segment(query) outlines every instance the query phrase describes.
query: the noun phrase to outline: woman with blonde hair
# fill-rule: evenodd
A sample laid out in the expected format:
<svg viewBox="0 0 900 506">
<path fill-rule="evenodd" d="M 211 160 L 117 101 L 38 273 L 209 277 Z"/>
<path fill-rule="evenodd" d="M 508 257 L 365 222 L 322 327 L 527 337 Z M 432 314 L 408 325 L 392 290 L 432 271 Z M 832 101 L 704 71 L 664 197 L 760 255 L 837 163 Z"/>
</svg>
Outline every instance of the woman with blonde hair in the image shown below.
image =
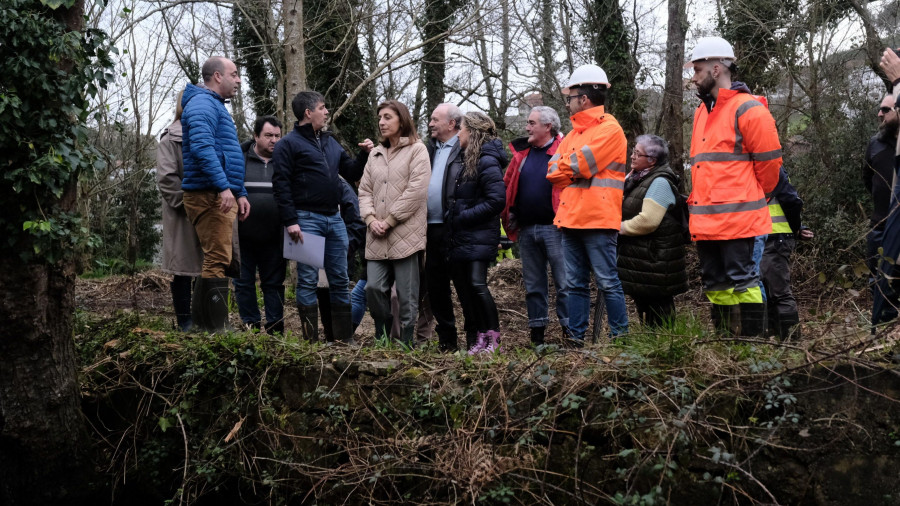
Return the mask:
<svg viewBox="0 0 900 506">
<path fill-rule="evenodd" d="M 452 279 L 460 301 L 466 322 L 468 351 L 469 355 L 485 351 L 490 352 L 499 349 L 500 339 L 498 310 L 487 285 L 487 268 L 496 255 L 500 237 L 500 214 L 505 206 L 505 188 L 501 169 L 506 165 L 507 157 L 493 121 L 481 112 L 468 112 L 463 119 L 458 141 L 465 154 L 450 163 L 445 189 L 447 206 L 444 217 Z"/>
<path fill-rule="evenodd" d="M 201 275 L 203 256 L 197 235 L 184 209 L 183 202 L 182 180 L 184 176 L 182 153 L 182 135 L 181 116 L 183 111 L 181 103 L 183 91 L 177 95 L 175 120 L 162 132 L 157 150 L 157 163 L 156 178 L 162 201 L 162 214 L 163 238 L 161 270 L 174 276 L 170 284 L 177 325 L 181 331 L 189 331 L 195 323 L 192 318 L 191 303 L 193 278 Z"/>
<path fill-rule="evenodd" d="M 419 277 L 418 253 L 426 248 L 427 189 L 430 177 L 430 164 L 427 148 L 419 139 L 407 107 L 399 101 L 387 100 L 377 107 L 381 140 L 369 156 L 359 188 L 360 215 L 367 225 L 366 244 L 367 275 L 366 296 L 375 325 L 376 337 L 382 337 L 388 333 L 392 316 L 390 300 L 391 286 L 395 283 L 400 308 L 401 342 L 409 347 L 413 347 L 416 321 L 418 313 Z"/>
</svg>

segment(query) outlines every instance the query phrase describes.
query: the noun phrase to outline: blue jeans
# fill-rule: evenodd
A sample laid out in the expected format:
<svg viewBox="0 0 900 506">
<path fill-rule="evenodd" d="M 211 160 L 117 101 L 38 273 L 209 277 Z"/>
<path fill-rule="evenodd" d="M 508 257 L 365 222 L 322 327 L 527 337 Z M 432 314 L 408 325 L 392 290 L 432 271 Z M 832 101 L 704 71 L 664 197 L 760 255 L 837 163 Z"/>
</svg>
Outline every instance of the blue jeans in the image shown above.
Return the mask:
<svg viewBox="0 0 900 506">
<path fill-rule="evenodd" d="M 347 253 L 349 243 L 344 222 L 337 211 L 332 215 L 326 215 L 302 210 L 297 212 L 299 225 L 302 233 L 311 233 L 325 238 L 324 267 L 329 286 L 330 300 L 333 304 L 350 304 Z M 298 280 L 296 293 L 297 305 L 312 306 L 317 305 L 316 290 L 318 279 L 318 268 L 297 262 Z"/>
<path fill-rule="evenodd" d="M 596 283 L 604 298 L 611 336 L 615 337 L 628 331 L 628 319 L 623 290 L 617 271 L 617 231 L 602 229 L 563 229 L 563 245 L 565 252 L 568 297 L 569 327 L 571 338 L 578 340 L 583 340 L 588 327 L 590 315 L 590 274 L 593 272 Z"/>
<path fill-rule="evenodd" d="M 762 280 L 760 264 L 763 256 L 768 235 L 763 235 L 755 237 L 752 260 L 756 267 L 756 276 L 760 279 L 759 284 L 761 291 L 763 302 L 767 302 L 767 296 L 763 281 Z"/>
<path fill-rule="evenodd" d="M 256 292 L 256 273 L 258 268 L 267 326 L 283 320 L 284 284 L 286 273 L 286 262 L 283 257 L 282 236 L 279 235 L 275 241 L 264 243 L 256 243 L 248 241 L 242 241 L 240 246 L 241 260 L 241 278 L 233 280 L 236 301 L 241 319 L 246 324 L 259 324 L 261 319 Z"/>
<path fill-rule="evenodd" d="M 354 332 L 361 322 L 365 314 L 367 307 L 367 300 L 365 288 L 367 284 L 367 279 L 359 279 L 350 293 L 352 318 L 352 327 Z"/>
<path fill-rule="evenodd" d="M 566 283 L 566 266 L 562 243 L 562 232 L 554 225 L 529 225 L 521 228 L 518 239 L 520 256 L 521 255 L 524 282 L 526 293 L 526 304 L 529 322 L 529 327 L 545 327 L 549 324 L 548 311 L 548 296 L 549 288 L 547 268 L 549 262 L 557 294 L 556 313 L 561 326 L 568 327 L 569 321 L 567 304 L 569 292 Z"/>
</svg>

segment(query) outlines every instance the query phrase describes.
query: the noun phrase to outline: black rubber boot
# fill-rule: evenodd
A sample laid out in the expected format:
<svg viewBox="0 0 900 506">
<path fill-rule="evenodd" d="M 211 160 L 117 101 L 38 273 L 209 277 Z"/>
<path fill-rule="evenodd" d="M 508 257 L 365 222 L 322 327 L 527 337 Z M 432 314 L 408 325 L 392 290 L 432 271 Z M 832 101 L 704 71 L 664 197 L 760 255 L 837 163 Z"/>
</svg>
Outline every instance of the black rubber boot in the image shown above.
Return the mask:
<svg viewBox="0 0 900 506">
<path fill-rule="evenodd" d="M 542 326 L 538 327 L 530 327 L 530 337 L 532 346 L 536 347 L 544 344 L 544 340 L 546 328 L 547 327 Z"/>
<path fill-rule="evenodd" d="M 782 340 L 799 340 L 801 336 L 800 324 L 798 312 L 783 315 L 781 315 L 778 321 L 779 329 L 779 338 Z"/>
<path fill-rule="evenodd" d="M 722 335 L 726 336 L 730 336 L 733 334 L 731 312 L 732 306 L 727 305 L 713 304 L 711 310 L 711 318 L 714 324 L 715 330 Z"/>
<path fill-rule="evenodd" d="M 271 322 L 266 322 L 266 331 L 269 335 L 280 334 L 284 333 L 284 320 L 280 320 L 275 322 L 269 323 Z"/>
<path fill-rule="evenodd" d="M 228 303 L 231 295 L 230 282 L 230 278 L 204 278 L 205 287 L 202 297 L 202 303 L 204 306 L 204 312 L 207 318 L 207 330 L 212 333 L 234 330 L 228 323 L 229 309 Z"/>
<path fill-rule="evenodd" d="M 375 336 L 374 336 L 376 340 L 382 340 L 390 337 L 390 328 L 391 322 L 388 320 L 383 320 L 373 317 L 374 324 L 375 328 Z"/>
<path fill-rule="evenodd" d="M 202 294 L 205 292 L 206 286 L 205 278 L 197 277 L 194 284 L 191 302 L 191 317 L 193 326 L 193 330 L 200 331 L 208 331 L 208 325 L 203 303 L 202 302 L 203 298 Z"/>
<path fill-rule="evenodd" d="M 193 326 L 192 311 L 192 279 L 187 276 L 183 276 L 175 275 L 170 285 L 177 325 L 182 332 L 189 332 Z"/>
<path fill-rule="evenodd" d="M 479 333 L 475 330 L 466 330 L 466 340 L 467 350 L 472 348 L 476 344 L 477 340 L 477 335 Z"/>
<path fill-rule="evenodd" d="M 332 327 L 333 316 L 331 310 L 330 292 L 328 288 L 317 288 L 316 292 L 317 296 L 318 306 L 322 324 L 325 342 L 334 342 L 335 336 Z"/>
<path fill-rule="evenodd" d="M 740 335 L 744 337 L 764 337 L 764 332 L 766 328 L 766 307 L 764 303 L 739 303 L 741 328 Z"/>
<path fill-rule="evenodd" d="M 780 320 L 776 305 L 771 304 L 767 304 L 767 314 L 766 337 L 775 336 L 781 338 L 781 330 L 779 326 Z"/>
<path fill-rule="evenodd" d="M 400 338 L 399 342 L 405 347 L 411 350 L 415 347 L 415 342 L 416 326 L 414 322 L 412 325 L 401 327 L 400 334 Z"/>
<path fill-rule="evenodd" d="M 331 326 L 334 340 L 353 347 L 357 344 L 352 335 L 352 308 L 350 304 L 343 304 L 331 303 Z"/>
<path fill-rule="evenodd" d="M 563 342 L 564 342 L 569 338 L 570 334 L 569 328 L 567 326 L 561 325 L 561 330 Z"/>
<path fill-rule="evenodd" d="M 318 306 L 316 305 L 307 306 L 298 304 L 298 312 L 301 324 L 301 334 L 303 339 L 309 342 L 316 342 L 318 339 Z"/>
<path fill-rule="evenodd" d="M 455 353 L 458 349 L 458 339 L 455 330 L 451 332 L 444 332 L 438 334 L 438 339 L 439 351 L 446 353 Z"/>
</svg>

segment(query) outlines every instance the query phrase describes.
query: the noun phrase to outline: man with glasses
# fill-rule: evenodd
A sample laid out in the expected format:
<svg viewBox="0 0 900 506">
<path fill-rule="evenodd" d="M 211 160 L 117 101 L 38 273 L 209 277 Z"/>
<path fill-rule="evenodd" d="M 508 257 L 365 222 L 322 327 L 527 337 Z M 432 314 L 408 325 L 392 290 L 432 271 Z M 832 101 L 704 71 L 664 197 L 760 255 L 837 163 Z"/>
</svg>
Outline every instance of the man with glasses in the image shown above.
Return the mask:
<svg viewBox="0 0 900 506">
<path fill-rule="evenodd" d="M 891 190 L 894 178 L 895 150 L 898 140 L 898 114 L 894 107 L 895 103 L 893 95 L 887 94 L 881 102 L 877 114 L 880 121 L 878 132 L 871 139 L 866 150 L 863 168 L 863 181 L 872 198 L 873 208 L 870 217 L 870 230 L 867 236 L 867 256 L 866 261 L 872 275 L 872 282 L 879 277 L 877 269 L 879 261 L 882 256 L 879 252 L 883 242 L 885 226 L 891 205 Z M 897 294 L 890 294 L 889 299 L 893 304 L 886 305 L 882 317 L 882 321 L 889 321 L 897 318 Z"/>
<path fill-rule="evenodd" d="M 617 238 L 621 221 L 627 147 L 626 137 L 617 120 L 603 109 L 609 83 L 605 72 L 599 66 L 588 64 L 574 70 L 564 91 L 573 129 L 565 137 L 550 161 L 547 179 L 557 188 L 562 190 L 554 223 L 563 231 L 563 245 L 568 290 L 569 334 L 568 344 L 577 347 L 583 346 L 590 310 L 590 273 L 593 272 L 598 287 L 604 298 L 612 338 L 628 332 L 628 320 L 623 291 L 616 265 Z"/>
</svg>

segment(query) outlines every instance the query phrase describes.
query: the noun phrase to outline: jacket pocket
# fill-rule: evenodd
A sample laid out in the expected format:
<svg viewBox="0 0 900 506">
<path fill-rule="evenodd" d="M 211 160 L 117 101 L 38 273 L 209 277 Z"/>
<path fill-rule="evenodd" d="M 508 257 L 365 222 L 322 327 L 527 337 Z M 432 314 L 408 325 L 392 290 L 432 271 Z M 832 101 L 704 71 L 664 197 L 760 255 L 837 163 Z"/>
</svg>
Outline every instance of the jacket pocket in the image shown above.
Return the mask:
<svg viewBox="0 0 900 506">
<path fill-rule="evenodd" d="M 726 203 L 739 202 L 745 200 L 745 192 L 743 187 L 713 187 L 710 192 L 710 201 L 713 203 Z"/>
</svg>

